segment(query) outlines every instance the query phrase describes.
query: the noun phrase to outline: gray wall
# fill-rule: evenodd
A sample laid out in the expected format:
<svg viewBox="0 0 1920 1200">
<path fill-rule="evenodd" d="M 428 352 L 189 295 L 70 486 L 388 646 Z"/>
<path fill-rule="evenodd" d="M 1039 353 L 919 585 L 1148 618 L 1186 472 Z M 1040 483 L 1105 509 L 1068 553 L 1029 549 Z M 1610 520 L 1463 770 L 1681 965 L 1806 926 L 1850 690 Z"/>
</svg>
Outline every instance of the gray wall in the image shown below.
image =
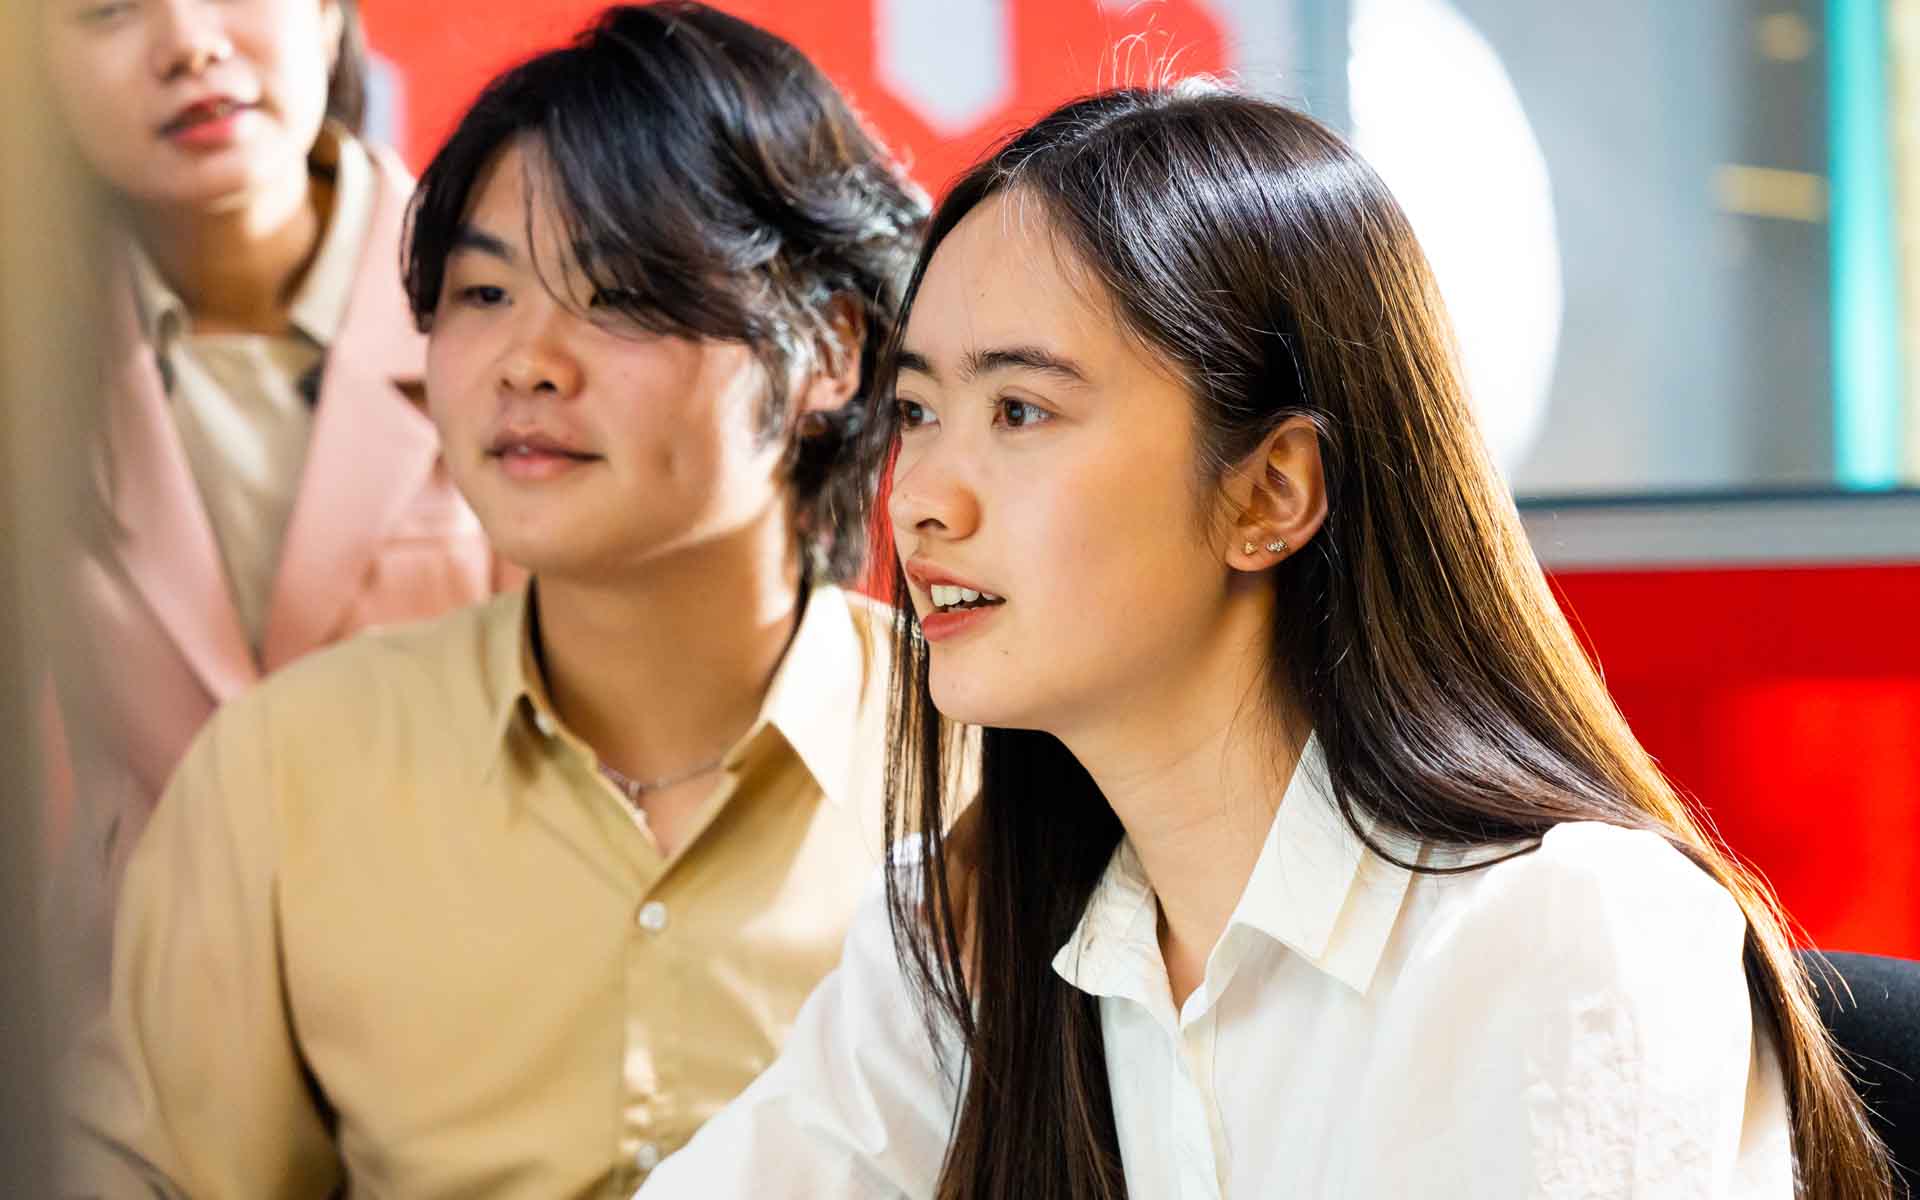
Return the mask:
<svg viewBox="0 0 1920 1200">
<path fill-rule="evenodd" d="M 1729 163 L 1825 173 L 1821 6 L 1808 0 L 1619 0 L 1601 6 L 1527 0 L 1453 0 L 1502 56 L 1548 160 L 1562 246 L 1566 307 L 1546 429 L 1513 474 L 1521 494 L 1743 489 L 1826 484 L 1833 479 L 1825 223 L 1725 213 L 1715 201 L 1716 171 Z M 1765 14 L 1796 11 L 1815 36 L 1805 58 L 1783 61 L 1761 54 L 1756 22 Z"/>
</svg>

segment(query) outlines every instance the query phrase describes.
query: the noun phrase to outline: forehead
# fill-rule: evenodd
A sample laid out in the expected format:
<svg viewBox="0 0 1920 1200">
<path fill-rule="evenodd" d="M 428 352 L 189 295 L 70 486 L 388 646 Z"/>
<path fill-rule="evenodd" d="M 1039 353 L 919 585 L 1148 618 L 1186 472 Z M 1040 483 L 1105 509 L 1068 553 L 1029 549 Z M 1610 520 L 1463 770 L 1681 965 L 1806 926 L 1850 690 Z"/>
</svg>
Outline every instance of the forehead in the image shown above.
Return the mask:
<svg viewBox="0 0 1920 1200">
<path fill-rule="evenodd" d="M 1036 197 L 1015 191 L 996 194 L 971 211 L 942 242 L 928 265 L 906 326 L 906 347 L 935 364 L 955 362 L 986 346 L 1039 343 L 1096 366 L 1135 352 L 1121 333 L 1103 288 L 1079 259 Z"/>
<path fill-rule="evenodd" d="M 545 243 L 559 233 L 559 223 L 552 200 L 548 168 L 543 163 L 537 147 L 526 136 L 517 136 L 503 143 L 476 175 L 467 196 L 462 223 L 482 231 L 510 245 L 525 246 L 530 228 L 537 239 Z"/>
</svg>

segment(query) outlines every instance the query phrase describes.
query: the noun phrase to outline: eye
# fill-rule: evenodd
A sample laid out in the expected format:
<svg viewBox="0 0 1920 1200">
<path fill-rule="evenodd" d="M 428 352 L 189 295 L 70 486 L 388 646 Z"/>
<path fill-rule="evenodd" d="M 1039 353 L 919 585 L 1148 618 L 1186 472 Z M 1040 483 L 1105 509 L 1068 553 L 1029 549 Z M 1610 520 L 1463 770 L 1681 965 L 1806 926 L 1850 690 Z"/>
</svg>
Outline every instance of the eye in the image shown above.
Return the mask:
<svg viewBox="0 0 1920 1200">
<path fill-rule="evenodd" d="M 598 310 L 611 310 L 621 313 L 629 313 L 637 310 L 641 304 L 641 298 L 638 293 L 625 289 L 600 289 L 595 292 L 589 301 L 589 307 Z"/>
<path fill-rule="evenodd" d="M 88 23 L 103 23 L 132 10 L 133 4 L 125 0 L 108 0 L 104 3 L 84 4 L 79 10 L 77 16 L 80 21 Z"/>
<path fill-rule="evenodd" d="M 996 401 L 995 424 L 1010 428 L 1024 428 L 1043 423 L 1052 419 L 1053 414 L 1036 404 L 1027 401 L 1004 397 Z"/>
<path fill-rule="evenodd" d="M 937 419 L 930 408 L 917 401 L 904 398 L 897 398 L 895 403 L 899 427 L 904 431 L 909 431 L 937 425 Z"/>
<path fill-rule="evenodd" d="M 501 305 L 506 299 L 506 293 L 503 288 L 493 285 L 472 285 L 457 289 L 455 295 L 458 302 L 475 307 L 487 308 Z"/>
</svg>

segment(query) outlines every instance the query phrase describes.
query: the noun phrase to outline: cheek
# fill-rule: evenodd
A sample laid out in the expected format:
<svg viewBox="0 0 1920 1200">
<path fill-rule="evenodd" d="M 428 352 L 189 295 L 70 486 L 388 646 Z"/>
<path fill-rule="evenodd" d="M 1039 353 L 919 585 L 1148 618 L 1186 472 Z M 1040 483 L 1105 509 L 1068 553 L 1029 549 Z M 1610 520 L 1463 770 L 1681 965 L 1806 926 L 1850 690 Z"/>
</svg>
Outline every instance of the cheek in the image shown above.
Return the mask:
<svg viewBox="0 0 1920 1200">
<path fill-rule="evenodd" d="M 457 319 L 440 321 L 437 330 L 429 337 L 425 376 L 428 414 L 440 430 L 443 441 L 458 443 L 462 424 L 473 424 L 478 406 L 473 402 L 476 380 L 484 380 L 486 368 L 476 339 L 465 330 Z"/>
<path fill-rule="evenodd" d="M 1117 553 L 1110 537 L 1112 518 L 1106 481 L 1095 472 L 1079 471 L 1055 478 L 1045 487 L 1027 485 L 1013 490 L 1015 503 L 1003 506 L 1002 519 L 1008 522 L 1010 537 L 1017 548 L 1012 566 L 1016 578 L 1030 573 L 1047 581 L 1046 598 L 1051 612 L 1058 614 L 1070 597 L 1104 597 L 1121 581 L 1111 578 Z"/>
<path fill-rule="evenodd" d="M 723 348 L 706 347 L 700 355 L 688 355 L 684 347 L 676 347 L 677 354 L 634 374 L 620 393 L 635 398 L 617 412 L 627 443 L 640 451 L 640 461 L 666 475 L 681 494 L 714 496 L 719 503 L 731 496 L 748 505 L 766 488 L 759 481 L 772 476 L 779 459 L 779 444 L 758 437 L 758 409 L 764 385 L 760 371 Z"/>
<path fill-rule="evenodd" d="M 62 49 L 62 39 L 56 39 L 49 69 L 60 121 L 82 156 L 111 183 L 122 187 L 133 181 L 115 178 L 115 164 L 134 155 L 148 136 L 145 116 L 140 110 L 140 82 L 126 78 L 127 73 L 115 56 L 101 53 L 79 55 Z"/>
<path fill-rule="evenodd" d="M 1225 574 L 1197 534 L 1187 467 L 1131 453 L 1083 463 L 1029 487 L 1010 524 L 1012 580 L 1045 580 L 1044 586 L 1026 593 L 1030 602 L 1020 646 L 1008 645 L 1009 659 L 1056 703 L 1079 704 L 1087 697 L 1121 694 L 1157 678 L 1216 617 Z"/>
<path fill-rule="evenodd" d="M 1026 544 L 1023 557 L 1036 561 L 1054 583 L 1053 592 L 1078 597 L 1077 605 L 1091 617 L 1110 613 L 1128 621 L 1141 619 L 1135 600 L 1160 593 L 1169 574 L 1192 565 L 1193 539 L 1187 491 L 1155 462 L 1119 454 L 1084 460 L 1048 479 L 1025 484 L 1020 502 L 1003 516 Z"/>
<path fill-rule="evenodd" d="M 316 131 L 326 109 L 330 52 L 317 5 L 310 3 L 251 4 L 227 28 L 237 50 L 252 64 L 284 119 L 303 128 L 311 123 Z"/>
</svg>

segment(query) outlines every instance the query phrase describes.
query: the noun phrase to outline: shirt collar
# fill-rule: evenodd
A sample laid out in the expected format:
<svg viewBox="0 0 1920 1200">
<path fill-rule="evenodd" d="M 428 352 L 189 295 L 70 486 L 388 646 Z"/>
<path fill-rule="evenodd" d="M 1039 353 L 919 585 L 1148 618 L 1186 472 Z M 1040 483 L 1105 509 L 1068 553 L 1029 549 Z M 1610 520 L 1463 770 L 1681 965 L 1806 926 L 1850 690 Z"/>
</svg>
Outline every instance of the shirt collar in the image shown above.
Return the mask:
<svg viewBox="0 0 1920 1200">
<path fill-rule="evenodd" d="M 187 313 L 184 303 L 162 277 L 149 256 L 136 240 L 127 238 L 127 258 L 133 286 L 136 310 L 142 334 L 150 344 L 165 352 L 187 327 Z"/>
<path fill-rule="evenodd" d="M 1368 989 L 1398 915 L 1411 873 L 1388 862 L 1364 846 L 1340 814 L 1317 734 L 1308 739 L 1222 941 L 1229 941 L 1235 929 L 1249 930 L 1282 943 L 1322 971 L 1363 995 Z M 1157 912 L 1151 888 L 1132 845 L 1123 839 L 1072 936 L 1054 958 L 1054 970 L 1071 985 L 1095 994 L 1118 991 L 1116 983 L 1145 969 L 1164 970 L 1157 945 Z M 1368 835 L 1403 861 L 1415 861 L 1420 846 L 1383 833 L 1363 818 Z"/>
<path fill-rule="evenodd" d="M 885 664 L 872 632 L 887 626 L 877 605 L 828 585 L 813 585 L 794 636 L 774 676 L 754 726 L 731 749 L 724 764 L 731 771 L 770 733 L 779 736 L 799 759 L 830 802 L 864 809 L 879 802 L 885 720 Z M 485 654 L 493 700 L 494 759 L 496 763 L 513 729 L 524 721 L 539 735 L 564 735 L 538 668 L 533 646 L 533 620 L 537 607 L 536 581 L 529 581 L 507 604 L 495 606 L 498 617 L 487 624 Z"/>
<path fill-rule="evenodd" d="M 814 585 L 801 622 L 769 688 L 758 724 L 776 729 L 801 760 L 829 801 L 863 810 L 872 805 L 877 811 L 885 734 L 885 666 L 875 634 L 889 627 L 878 605 L 828 585 Z"/>
<path fill-rule="evenodd" d="M 333 199 L 327 229 L 288 311 L 292 325 L 321 347 L 331 346 L 343 325 L 374 213 L 376 187 L 373 165 L 364 148 L 340 125 L 328 121 L 317 141 L 310 161 L 314 172 L 333 175 Z"/>
<path fill-rule="evenodd" d="M 531 580 L 490 603 L 482 628 L 485 681 L 492 707 L 490 748 L 494 753 L 489 763 L 496 763 L 515 724 L 522 719 L 530 720 L 545 702 L 543 682 L 533 660 L 530 619 L 533 605 L 533 585 Z"/>
<path fill-rule="evenodd" d="M 373 165 L 364 148 L 341 126 L 329 121 L 323 128 L 309 159 L 311 171 L 332 176 L 334 194 L 327 229 L 288 309 L 292 327 L 321 347 L 331 346 L 343 324 L 374 211 L 376 184 Z M 129 253 L 137 311 L 145 338 L 164 353 L 190 329 L 189 315 L 183 300 L 163 278 L 148 253 L 130 238 Z"/>
<path fill-rule="evenodd" d="M 1364 844 L 1340 812 L 1323 752 L 1316 737 L 1310 738 L 1229 927 L 1244 926 L 1282 942 L 1359 993 L 1365 993 L 1383 953 L 1410 880 L 1410 872 L 1383 859 Z M 1419 844 L 1383 833 L 1371 819 L 1357 813 L 1366 835 L 1402 861 L 1413 862 L 1420 853 Z"/>
</svg>

